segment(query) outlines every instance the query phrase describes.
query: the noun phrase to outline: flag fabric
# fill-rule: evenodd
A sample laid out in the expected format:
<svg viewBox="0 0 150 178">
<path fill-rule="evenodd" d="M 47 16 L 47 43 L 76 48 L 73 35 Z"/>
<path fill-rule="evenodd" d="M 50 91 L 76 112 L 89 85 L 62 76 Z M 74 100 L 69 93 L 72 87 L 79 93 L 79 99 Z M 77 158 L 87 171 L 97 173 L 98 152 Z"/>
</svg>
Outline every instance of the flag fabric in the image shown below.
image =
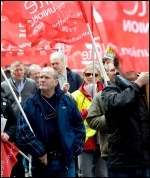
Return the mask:
<svg viewBox="0 0 150 178">
<path fill-rule="evenodd" d="M 137 72 L 148 71 L 149 71 L 149 36 L 149 20 L 148 22 L 149 16 L 149 8 L 148 1 L 132 1 L 128 2 L 124 1 L 100 1 L 98 7 L 96 7 L 102 18 L 105 26 L 105 28 L 109 42 L 109 45 L 114 49 L 116 54 L 119 58 L 122 66 L 123 71 L 131 71 L 133 70 Z"/>
<path fill-rule="evenodd" d="M 15 2 L 7 1 L 3 1 L 2 15 L 7 16 L 11 23 L 22 23 L 26 30 L 26 38 L 31 42 L 31 46 L 37 45 L 41 40 L 45 40 L 50 41 L 50 45 L 53 46 L 57 43 L 62 43 L 76 46 L 87 43 L 91 44 L 91 40 L 85 22 L 91 22 L 90 18 L 92 17 L 89 2 L 67 1 L 13 1 Z M 114 50 L 120 61 L 124 71 L 129 71 L 133 70 L 138 72 L 147 71 L 149 70 L 149 28 L 148 15 L 149 11 L 148 7 L 148 1 L 132 1 L 128 2 L 124 1 L 99 1 L 101 2 L 91 1 L 96 10 L 95 15 L 96 24 L 100 38 L 103 43 L 105 47 L 108 45 Z M 80 3 L 83 3 L 84 10 L 83 12 L 80 6 Z M 95 30 L 93 30 L 94 37 L 97 37 Z M 100 44 L 101 49 L 101 44 L 100 39 L 96 41 Z M 86 19 L 84 14 L 86 14 Z M 90 23 L 91 29 L 92 27 Z"/>
<path fill-rule="evenodd" d="M 33 46 L 37 44 L 43 39 L 51 41 L 52 45 L 53 45 L 59 42 L 61 43 L 68 44 L 73 44 L 77 42 L 81 39 L 84 40 L 89 41 L 90 39 L 82 12 L 78 3 L 78 1 L 18 1 L 12 2 L 8 1 L 4 1 L 3 4 L 2 11 L 2 15 L 8 17 L 9 21 L 12 23 L 21 23 L 25 26 L 26 30 L 26 35 L 27 39 L 31 42 Z"/>
<path fill-rule="evenodd" d="M 9 45 L 12 45 L 14 49 L 22 49 L 27 50 L 31 48 L 31 43 L 26 37 L 26 30 L 20 23 L 14 24 L 10 23 L 8 19 L 8 18 L 3 16 L 1 20 L 1 43 L 6 47 L 4 48 L 8 48 Z"/>
<path fill-rule="evenodd" d="M 11 173 L 11 171 L 13 167 L 17 161 L 16 156 L 19 152 L 19 150 L 15 145 L 8 141 L 6 142 L 1 141 L 1 177 L 10 177 Z"/>
<path fill-rule="evenodd" d="M 49 45 L 50 42 L 45 40 L 41 40 L 39 44 L 33 47 L 31 47 L 31 43 L 26 37 L 26 30 L 22 23 L 17 23 L 13 24 L 9 22 L 8 18 L 4 16 L 2 16 L 1 19 L 1 45 L 4 50 L 13 50 L 19 51 L 17 50 L 31 51 L 41 48 L 45 45 Z"/>
</svg>

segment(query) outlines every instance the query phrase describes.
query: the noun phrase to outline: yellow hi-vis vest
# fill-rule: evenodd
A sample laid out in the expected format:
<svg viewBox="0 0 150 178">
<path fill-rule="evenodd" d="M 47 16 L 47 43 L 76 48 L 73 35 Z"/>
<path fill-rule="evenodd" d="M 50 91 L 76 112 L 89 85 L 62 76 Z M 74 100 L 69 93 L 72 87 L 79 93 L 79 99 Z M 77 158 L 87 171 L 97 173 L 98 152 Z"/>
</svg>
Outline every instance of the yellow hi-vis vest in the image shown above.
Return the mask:
<svg viewBox="0 0 150 178">
<path fill-rule="evenodd" d="M 90 104 L 91 106 L 91 101 L 87 98 L 85 97 L 83 93 L 79 90 L 76 91 L 71 94 L 72 96 L 75 100 L 77 104 L 79 111 L 83 110 L 81 109 L 85 109 L 89 108 Z M 96 134 L 96 130 L 91 129 L 88 125 L 86 119 L 83 121 L 85 126 L 86 132 L 86 137 L 85 141 L 87 141 L 88 138 L 94 136 Z"/>
</svg>

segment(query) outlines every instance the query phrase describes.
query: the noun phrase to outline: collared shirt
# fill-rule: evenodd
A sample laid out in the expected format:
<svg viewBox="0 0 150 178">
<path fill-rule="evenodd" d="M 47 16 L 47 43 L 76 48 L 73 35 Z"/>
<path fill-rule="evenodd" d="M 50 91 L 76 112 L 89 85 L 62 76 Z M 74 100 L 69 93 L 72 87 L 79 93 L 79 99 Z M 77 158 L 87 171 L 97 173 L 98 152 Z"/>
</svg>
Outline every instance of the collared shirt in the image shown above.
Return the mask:
<svg viewBox="0 0 150 178">
<path fill-rule="evenodd" d="M 21 92 L 24 87 L 25 82 L 24 77 L 18 84 L 13 78 L 13 81 L 17 88 L 19 93 Z"/>
<path fill-rule="evenodd" d="M 60 87 L 62 90 L 62 87 L 66 80 L 64 75 L 59 75 L 58 78 Z"/>
</svg>

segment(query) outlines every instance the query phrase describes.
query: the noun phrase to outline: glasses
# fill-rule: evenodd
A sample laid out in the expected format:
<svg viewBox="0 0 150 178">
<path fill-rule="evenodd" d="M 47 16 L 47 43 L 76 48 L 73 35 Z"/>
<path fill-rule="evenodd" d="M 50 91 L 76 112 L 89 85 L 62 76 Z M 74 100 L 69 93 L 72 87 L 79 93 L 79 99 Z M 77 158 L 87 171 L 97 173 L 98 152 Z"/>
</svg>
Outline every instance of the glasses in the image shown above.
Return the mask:
<svg viewBox="0 0 150 178">
<path fill-rule="evenodd" d="M 93 73 L 85 73 L 86 78 L 87 77 L 90 77 L 92 75 L 93 77 Z M 95 77 L 98 77 L 100 75 L 96 73 L 95 72 Z"/>
</svg>

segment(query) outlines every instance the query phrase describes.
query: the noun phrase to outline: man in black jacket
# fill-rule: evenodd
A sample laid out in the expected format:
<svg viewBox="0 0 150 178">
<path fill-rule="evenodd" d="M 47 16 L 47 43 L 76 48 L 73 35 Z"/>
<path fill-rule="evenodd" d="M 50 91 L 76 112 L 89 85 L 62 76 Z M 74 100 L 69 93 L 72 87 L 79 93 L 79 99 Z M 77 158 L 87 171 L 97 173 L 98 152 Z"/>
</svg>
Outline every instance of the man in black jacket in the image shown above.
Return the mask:
<svg viewBox="0 0 150 178">
<path fill-rule="evenodd" d="M 108 153 L 109 173 L 109 177 L 149 177 L 149 149 L 150 151 L 149 142 L 150 139 L 149 134 L 149 123 L 148 104 L 146 100 L 145 85 L 149 83 L 149 72 L 141 72 L 137 79 L 137 73 L 132 71 L 126 72 L 121 71 L 121 65 L 116 57 L 114 60 L 114 64 L 120 75 L 116 75 L 116 80 L 114 85 L 107 86 L 102 92 L 102 99 L 104 106 L 106 122 L 108 127 Z"/>
<path fill-rule="evenodd" d="M 15 113 L 11 105 L 10 101 L 6 99 L 6 94 L 2 91 L 2 87 L 1 89 L 1 118 L 3 118 L 7 119 L 5 127 L 3 131 L 1 131 L 1 140 L 7 142 L 7 141 L 14 142 L 15 142 L 16 138 L 17 122 L 17 118 Z"/>
</svg>

